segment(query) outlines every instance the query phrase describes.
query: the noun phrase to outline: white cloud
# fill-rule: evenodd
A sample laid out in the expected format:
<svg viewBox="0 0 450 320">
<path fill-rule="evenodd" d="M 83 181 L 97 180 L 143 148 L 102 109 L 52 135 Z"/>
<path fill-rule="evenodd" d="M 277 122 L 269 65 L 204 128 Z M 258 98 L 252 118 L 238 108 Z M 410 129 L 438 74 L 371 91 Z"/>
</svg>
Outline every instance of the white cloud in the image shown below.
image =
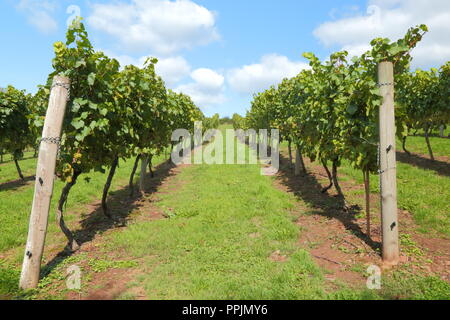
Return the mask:
<svg viewBox="0 0 450 320">
<path fill-rule="evenodd" d="M 376 37 L 387 37 L 392 40 L 396 40 L 404 35 L 408 28 L 420 24 L 427 24 L 430 31 L 412 52 L 413 58 L 413 66 L 425 68 L 442 64 L 450 59 L 450 11 L 450 1 L 446 0 L 369 0 L 366 12 L 324 23 L 314 30 L 314 35 L 326 46 L 336 45 L 350 52 L 351 55 L 358 55 L 369 49 L 369 42 Z"/>
<path fill-rule="evenodd" d="M 190 74 L 191 67 L 187 61 L 183 57 L 179 56 L 173 56 L 175 57 L 158 58 L 158 62 L 155 67 L 156 72 L 165 82 L 168 87 L 172 87 L 178 82 Z M 127 65 L 134 65 L 141 68 L 145 62 L 148 57 L 153 57 L 153 55 L 144 56 L 137 58 L 132 57 L 128 55 L 119 55 L 109 50 L 98 50 L 104 52 L 108 57 L 118 60 L 122 68 Z"/>
<path fill-rule="evenodd" d="M 160 58 L 156 66 L 156 71 L 166 82 L 168 86 L 172 86 L 181 80 L 185 77 L 189 75 L 191 68 L 189 64 L 183 57 L 179 56 L 174 56 L 176 57 Z"/>
<path fill-rule="evenodd" d="M 56 21 L 52 16 L 52 14 L 55 10 L 57 4 L 53 1 L 37 0 L 22 0 L 17 4 L 17 9 L 25 14 L 29 23 L 35 26 L 40 32 L 45 33 L 50 33 L 54 32 L 58 29 L 58 25 Z"/>
<path fill-rule="evenodd" d="M 177 92 L 182 92 L 190 96 L 199 107 L 205 108 L 224 103 L 226 99 L 224 95 L 224 76 L 213 70 L 205 68 L 195 69 L 191 74 L 193 82 L 179 86 L 174 90 Z"/>
<path fill-rule="evenodd" d="M 130 3 L 118 2 L 107 4 L 92 4 L 93 13 L 87 20 L 90 25 L 115 37 L 129 50 L 134 52 L 149 51 L 154 52 L 159 55 L 171 55 L 180 50 L 198 45 L 204 45 L 219 38 L 215 23 L 215 16 L 213 12 L 189 0 L 178 0 L 174 1 L 164 0 L 134 0 Z"/>
<path fill-rule="evenodd" d="M 235 91 L 246 94 L 252 94 L 266 89 L 272 85 L 275 85 L 282 81 L 283 78 L 296 76 L 303 69 L 309 68 L 309 65 L 303 62 L 290 61 L 287 57 L 275 54 L 270 54 L 262 57 L 260 63 L 248 65 L 244 65 L 243 67 L 230 70 L 227 76 L 228 82 Z"/>
<path fill-rule="evenodd" d="M 205 68 L 194 69 L 191 73 L 191 67 L 187 61 L 181 56 L 176 56 L 165 58 L 158 58 L 158 62 L 155 67 L 157 74 L 160 75 L 168 87 L 172 88 L 177 92 L 182 92 L 190 96 L 199 107 L 210 107 L 225 102 L 224 90 L 225 90 L 224 84 L 225 80 L 223 75 L 213 70 Z M 132 57 L 128 55 L 119 55 L 109 50 L 98 50 L 103 52 L 110 57 L 118 60 L 122 68 L 127 65 L 134 65 L 141 68 L 145 62 L 148 56 L 144 56 L 137 58 Z M 176 86 L 176 84 L 189 75 L 190 82 Z"/>
<path fill-rule="evenodd" d="M 140 68 L 144 66 L 143 65 L 147 57 L 145 56 L 144 56 L 137 58 L 127 55 L 123 55 L 117 54 L 109 50 L 101 49 L 96 49 L 96 50 L 104 52 L 109 58 L 117 59 L 120 64 L 121 68 L 122 68 L 128 65 L 134 65 Z"/>
</svg>

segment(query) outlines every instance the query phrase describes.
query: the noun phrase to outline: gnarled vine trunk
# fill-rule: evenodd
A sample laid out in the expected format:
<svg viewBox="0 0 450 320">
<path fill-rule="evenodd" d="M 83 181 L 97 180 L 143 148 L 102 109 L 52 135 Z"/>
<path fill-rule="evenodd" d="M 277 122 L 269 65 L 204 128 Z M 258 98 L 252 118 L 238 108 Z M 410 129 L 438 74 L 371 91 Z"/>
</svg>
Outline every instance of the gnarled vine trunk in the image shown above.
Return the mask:
<svg viewBox="0 0 450 320">
<path fill-rule="evenodd" d="M 296 148 L 296 154 L 295 171 L 295 175 L 300 175 L 301 173 L 306 174 L 306 168 L 304 163 L 302 154 L 300 146 L 297 143 Z"/>
<path fill-rule="evenodd" d="M 406 144 L 407 136 L 404 136 L 402 139 L 402 147 L 403 151 L 409 155 L 411 154 L 406 148 Z"/>
<path fill-rule="evenodd" d="M 56 215 L 56 220 L 62 231 L 65 235 L 68 240 L 67 248 L 72 251 L 78 250 L 80 246 L 74 237 L 72 233 L 65 224 L 63 214 L 64 207 L 67 201 L 69 193 L 71 189 L 76 183 L 78 178 L 81 173 L 80 171 L 75 171 L 72 177 L 71 182 L 67 182 L 61 193 L 60 198 L 58 203 L 58 207 Z"/>
<path fill-rule="evenodd" d="M 291 168 L 293 166 L 293 162 L 292 151 L 291 141 L 292 140 L 288 139 L 288 146 L 289 158 L 289 162 Z"/>
<path fill-rule="evenodd" d="M 301 165 L 300 160 L 301 156 L 300 151 L 297 146 L 296 153 L 295 168 L 294 172 L 296 176 L 299 176 L 301 171 Z"/>
<path fill-rule="evenodd" d="M 139 189 L 141 193 L 145 193 L 145 188 L 146 174 L 147 174 L 146 170 L 148 165 L 148 155 L 144 154 L 142 154 L 141 157 L 141 165 L 140 176 Z"/>
<path fill-rule="evenodd" d="M 18 159 L 14 157 L 14 162 L 19 176 L 21 180 L 24 180 L 24 176 L 23 175 L 20 167 L 18 161 Z"/>
<path fill-rule="evenodd" d="M 116 171 L 119 161 L 118 157 L 117 156 L 114 160 L 110 169 L 108 177 L 104 187 L 102 199 L 102 208 L 104 215 L 111 219 L 112 217 L 107 206 L 107 198 L 111 183 Z"/>
<path fill-rule="evenodd" d="M 336 190 L 338 194 L 339 198 L 341 198 L 345 201 L 344 193 L 343 193 L 340 185 L 339 184 L 337 173 L 337 160 L 333 161 L 332 174 L 334 187 Z"/>
<path fill-rule="evenodd" d="M 148 165 L 149 171 L 151 175 L 151 178 L 154 178 L 154 172 L 152 166 L 152 161 L 153 155 L 150 154 L 148 158 Z"/>
<path fill-rule="evenodd" d="M 332 188 L 333 184 L 332 176 L 330 170 L 328 169 L 327 162 L 324 160 L 320 161 L 322 162 L 323 167 L 325 170 L 327 174 L 327 176 L 329 180 L 329 185 L 321 190 L 322 193 L 326 193 L 328 190 Z"/>
<path fill-rule="evenodd" d="M 424 131 L 425 131 L 425 137 L 428 150 L 430 157 L 433 160 L 435 160 L 431 146 L 429 138 L 429 135 L 430 127 L 428 126 L 427 125 Z"/>
<path fill-rule="evenodd" d="M 138 165 L 141 157 L 141 155 L 138 155 L 135 160 L 134 164 L 130 177 L 129 181 L 130 197 L 132 197 L 134 192 L 134 177 L 137 170 Z"/>
</svg>

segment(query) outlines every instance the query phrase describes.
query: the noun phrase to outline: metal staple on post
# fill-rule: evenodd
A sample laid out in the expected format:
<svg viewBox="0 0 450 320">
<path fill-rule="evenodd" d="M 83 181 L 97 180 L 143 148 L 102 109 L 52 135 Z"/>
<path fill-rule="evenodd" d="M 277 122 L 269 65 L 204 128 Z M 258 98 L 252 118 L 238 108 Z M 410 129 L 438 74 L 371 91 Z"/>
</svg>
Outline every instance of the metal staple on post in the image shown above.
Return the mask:
<svg viewBox="0 0 450 320">
<path fill-rule="evenodd" d="M 56 144 L 58 149 L 57 150 L 57 156 L 58 160 L 60 158 L 60 154 L 61 138 L 57 137 L 45 137 L 40 139 L 40 143 L 45 142 L 53 144 Z"/>
<path fill-rule="evenodd" d="M 67 101 L 70 101 L 70 84 L 67 84 L 59 82 L 54 82 L 51 87 L 52 90 L 55 87 L 59 86 L 66 89 L 67 91 Z"/>
<path fill-rule="evenodd" d="M 394 86 L 394 83 L 381 83 L 377 84 L 378 87 L 387 86 Z"/>
</svg>

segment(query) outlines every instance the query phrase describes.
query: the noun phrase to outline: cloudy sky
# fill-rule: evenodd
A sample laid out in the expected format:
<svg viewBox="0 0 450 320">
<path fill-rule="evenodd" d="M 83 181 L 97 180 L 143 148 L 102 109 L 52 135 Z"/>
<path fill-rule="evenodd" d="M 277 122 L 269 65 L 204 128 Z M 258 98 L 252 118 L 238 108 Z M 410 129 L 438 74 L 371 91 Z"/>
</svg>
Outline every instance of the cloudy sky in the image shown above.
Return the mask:
<svg viewBox="0 0 450 320">
<path fill-rule="evenodd" d="M 157 70 L 170 88 L 190 95 L 208 116 L 217 112 L 224 116 L 229 116 L 236 112 L 245 114 L 254 92 L 261 91 L 285 77 L 291 77 L 307 66 L 301 54 L 306 51 L 315 52 L 319 57 L 326 58 L 331 52 L 342 49 L 348 50 L 351 54 L 360 54 L 366 50 L 371 39 L 380 36 L 396 39 L 402 36 L 410 26 L 423 23 L 429 26 L 430 32 L 422 43 L 413 51 L 414 67 L 426 68 L 437 67 L 450 59 L 450 0 L 326 0 L 314 1 L 292 0 L 126 0 L 107 1 L 103 0 L 0 0 L 0 88 L 10 84 L 34 93 L 38 84 L 44 83 L 51 69 L 52 47 L 53 42 L 64 39 L 68 20 L 77 15 L 84 17 L 91 40 L 96 48 L 119 60 L 122 65 L 130 64 L 141 65 L 147 56 L 153 56 L 159 59 Z"/>
</svg>

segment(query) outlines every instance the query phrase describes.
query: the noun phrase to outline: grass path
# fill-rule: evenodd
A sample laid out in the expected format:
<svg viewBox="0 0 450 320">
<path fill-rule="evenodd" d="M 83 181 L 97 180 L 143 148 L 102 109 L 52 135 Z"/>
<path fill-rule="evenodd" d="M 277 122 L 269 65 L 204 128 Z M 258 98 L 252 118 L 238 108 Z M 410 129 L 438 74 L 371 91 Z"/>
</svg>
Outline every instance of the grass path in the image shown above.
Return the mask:
<svg viewBox="0 0 450 320">
<path fill-rule="evenodd" d="M 380 291 L 365 290 L 366 266 L 357 263 L 353 258 L 362 252 L 343 252 L 349 249 L 339 245 L 323 254 L 332 254 L 324 258 L 336 259 L 335 253 L 341 251 L 352 261 L 348 263 L 339 262 L 345 270 L 360 274 L 356 282 L 341 281 L 338 273 L 323 267 L 316 259 L 316 249 L 325 239 L 313 239 L 316 232 L 321 231 L 323 237 L 327 237 L 327 230 L 333 231 L 343 241 L 352 240 L 352 231 L 342 227 L 338 215 L 334 222 L 324 215 L 316 225 L 314 215 L 319 210 L 304 194 L 311 191 L 308 185 L 302 185 L 303 193 L 295 193 L 277 187 L 280 178 L 261 176 L 259 165 L 197 165 L 183 166 L 168 171 L 163 168 L 157 172 L 156 180 L 149 187 L 149 193 L 141 199 L 126 199 L 126 188 L 119 187 L 129 171 L 129 163 L 122 166 L 123 172 L 118 174 L 115 191 L 110 203 L 114 213 L 127 217 L 123 226 L 110 225 L 91 208 L 85 209 L 90 200 L 86 198 L 68 210 L 81 211 L 81 228 L 89 234 L 80 251 L 71 256 L 49 256 L 39 290 L 25 297 L 32 298 L 43 298 L 172 299 L 386 299 L 399 298 L 450 299 L 450 285 L 439 278 L 422 273 L 410 274 L 404 267 L 387 274 L 383 281 L 384 288 Z M 82 289 L 78 292 L 68 292 L 65 288 L 65 274 L 67 267 L 74 264 L 79 265 L 83 270 Z M 9 273 L 4 276 L 0 267 L 0 286 L 14 286 L 17 281 L 18 269 L 7 269 Z M 98 194 L 102 179 L 95 177 L 95 184 L 80 185 L 79 188 L 92 188 L 92 199 Z M 410 239 L 410 248 L 414 255 L 417 249 Z M 324 206 L 321 210 L 327 215 L 330 209 Z M 327 239 L 333 247 L 336 239 Z M 332 205 L 332 197 L 328 197 L 326 202 Z M 349 176 L 348 186 L 354 183 Z M 9 196 L 17 196 L 17 190 Z"/>
<path fill-rule="evenodd" d="M 387 275 L 384 283 L 385 289 L 378 292 L 365 289 L 366 267 L 354 258 L 362 252 L 351 252 L 343 257 L 351 259 L 351 263 L 342 263 L 341 268 L 347 273 L 352 273 L 355 280 L 351 283 L 340 280 L 340 271 L 319 267 L 311 241 L 303 246 L 298 239 L 313 237 L 318 230 L 310 227 L 307 204 L 292 193 L 277 188 L 273 178 L 260 176 L 260 166 L 244 165 L 184 166 L 178 174 L 170 179 L 164 189 L 153 199 L 156 210 L 160 211 L 167 219 L 135 223 L 121 233 L 114 233 L 108 238 L 109 246 L 127 253 L 127 258 L 139 262 L 139 275 L 129 279 L 116 298 L 125 299 L 359 299 L 425 298 L 430 299 L 450 298 L 450 285 L 433 276 L 410 274 L 407 266 Z M 326 251 L 330 255 L 319 258 L 336 259 L 343 247 L 331 238 L 338 248 Z M 331 221 L 324 218 L 321 226 L 323 241 L 328 239 L 326 230 L 337 231 L 329 226 Z M 348 234 L 343 225 L 338 231 L 339 238 L 345 238 Z M 379 263 L 375 250 L 368 262 Z"/>
<path fill-rule="evenodd" d="M 313 261 L 308 252 L 298 246 L 299 228 L 293 223 L 297 218 L 293 212 L 294 200 L 292 196 L 273 187 L 272 179 L 260 175 L 260 166 L 242 165 L 186 166 L 171 182 L 171 192 L 160 194 L 156 205 L 168 219 L 136 223 L 124 231 L 111 236 L 112 246 L 131 253 L 132 257 L 144 262 L 146 272 L 137 278 L 135 284 L 144 289 L 146 298 L 153 299 L 322 299 L 350 295 L 355 298 L 364 296 L 362 292 L 350 293 L 344 286 L 336 290 L 327 288 L 323 273 Z M 133 298 L 132 294 L 123 293 L 125 297 Z"/>
</svg>

